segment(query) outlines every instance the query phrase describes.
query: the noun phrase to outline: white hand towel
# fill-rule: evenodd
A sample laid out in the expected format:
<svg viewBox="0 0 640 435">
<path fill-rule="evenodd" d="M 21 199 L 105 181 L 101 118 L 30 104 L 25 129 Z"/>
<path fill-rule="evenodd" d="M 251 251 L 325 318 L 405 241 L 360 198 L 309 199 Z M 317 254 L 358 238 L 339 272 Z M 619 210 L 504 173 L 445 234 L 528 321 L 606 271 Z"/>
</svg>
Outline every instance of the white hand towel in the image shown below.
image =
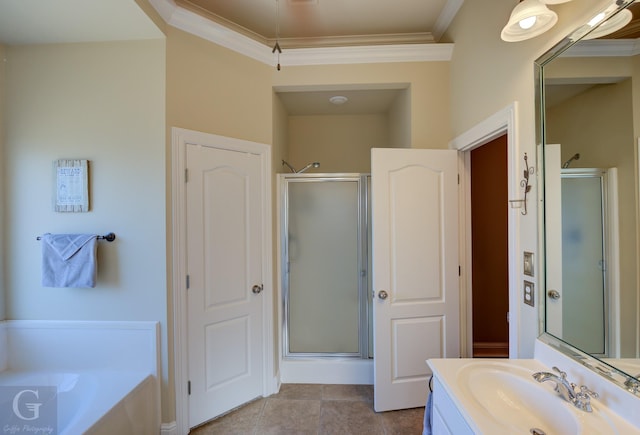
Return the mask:
<svg viewBox="0 0 640 435">
<path fill-rule="evenodd" d="M 97 234 L 53 234 L 47 233 L 42 236 L 42 285 L 46 287 L 95 287 L 96 281 L 97 265 L 96 260 Z"/>
</svg>

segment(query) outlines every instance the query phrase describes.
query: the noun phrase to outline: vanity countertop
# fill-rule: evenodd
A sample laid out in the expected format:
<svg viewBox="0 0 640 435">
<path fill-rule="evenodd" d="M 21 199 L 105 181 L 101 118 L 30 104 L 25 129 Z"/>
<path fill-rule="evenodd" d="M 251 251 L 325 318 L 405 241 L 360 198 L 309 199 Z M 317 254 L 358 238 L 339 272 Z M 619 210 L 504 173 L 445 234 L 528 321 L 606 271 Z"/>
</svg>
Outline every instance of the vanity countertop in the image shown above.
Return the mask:
<svg viewBox="0 0 640 435">
<path fill-rule="evenodd" d="M 605 434 L 619 433 L 630 434 L 640 434 L 640 429 L 622 418 L 596 399 L 591 399 L 593 412 L 589 413 L 579 409 L 563 399 L 554 391 L 554 382 L 536 382 L 532 375 L 536 372 L 554 372 L 537 359 L 432 359 L 427 362 L 438 382 L 438 386 L 443 388 L 470 428 L 476 434 L 515 433 L 528 433 L 532 429 L 542 429 L 540 433 Z"/>
</svg>

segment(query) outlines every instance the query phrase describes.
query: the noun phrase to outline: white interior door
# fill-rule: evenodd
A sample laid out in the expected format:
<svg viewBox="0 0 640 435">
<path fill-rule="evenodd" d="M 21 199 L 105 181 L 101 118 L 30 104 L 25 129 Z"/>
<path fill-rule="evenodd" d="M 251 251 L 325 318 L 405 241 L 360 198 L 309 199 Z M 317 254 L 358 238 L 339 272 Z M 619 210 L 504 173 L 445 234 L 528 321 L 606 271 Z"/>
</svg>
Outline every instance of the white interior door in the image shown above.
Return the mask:
<svg viewBox="0 0 640 435">
<path fill-rule="evenodd" d="M 261 395 L 263 384 L 263 348 L 262 239 L 262 192 L 261 157 L 255 154 L 199 145 L 187 145 L 187 271 L 189 278 L 189 287 L 187 291 L 188 329 L 188 369 L 190 385 L 189 406 L 189 427 L 196 426 Z"/>
<path fill-rule="evenodd" d="M 458 164 L 457 151 L 451 150 L 392 149 L 372 149 L 373 288 L 374 292 L 374 407 L 376 412 L 424 406 L 427 396 L 429 371 L 425 360 L 432 358 L 455 358 L 460 356 L 459 258 L 458 253 Z"/>
<path fill-rule="evenodd" d="M 544 186 L 545 244 L 546 284 L 544 288 L 547 293 L 544 300 L 546 309 L 545 327 L 546 331 L 560 338 L 563 336 L 562 275 L 563 266 L 562 255 L 562 199 L 561 176 L 561 145 L 547 144 L 544 147 Z"/>
</svg>

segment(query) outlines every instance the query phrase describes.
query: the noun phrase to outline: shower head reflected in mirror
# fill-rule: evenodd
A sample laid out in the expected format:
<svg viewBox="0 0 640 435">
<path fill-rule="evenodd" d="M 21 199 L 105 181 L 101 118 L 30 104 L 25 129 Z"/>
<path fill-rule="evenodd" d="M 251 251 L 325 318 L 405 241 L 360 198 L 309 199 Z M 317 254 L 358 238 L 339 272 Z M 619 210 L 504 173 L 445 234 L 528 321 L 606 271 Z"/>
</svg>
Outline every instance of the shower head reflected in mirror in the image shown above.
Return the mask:
<svg viewBox="0 0 640 435">
<path fill-rule="evenodd" d="M 580 158 L 580 154 L 578 153 L 576 153 L 568 160 L 562 164 L 562 168 L 564 169 L 569 168 L 569 166 L 573 160 L 579 160 Z"/>
<path fill-rule="evenodd" d="M 282 165 L 288 167 L 292 173 L 302 173 L 313 167 L 313 168 L 317 168 L 321 166 L 319 162 L 314 162 L 310 163 L 301 169 L 297 170 L 287 162 L 284 160 L 282 160 Z"/>
<path fill-rule="evenodd" d="M 318 168 L 320 165 L 320 163 L 318 162 L 314 162 L 310 163 L 303 168 L 296 172 L 298 173 L 302 173 L 306 171 L 312 167 L 314 168 Z"/>
</svg>

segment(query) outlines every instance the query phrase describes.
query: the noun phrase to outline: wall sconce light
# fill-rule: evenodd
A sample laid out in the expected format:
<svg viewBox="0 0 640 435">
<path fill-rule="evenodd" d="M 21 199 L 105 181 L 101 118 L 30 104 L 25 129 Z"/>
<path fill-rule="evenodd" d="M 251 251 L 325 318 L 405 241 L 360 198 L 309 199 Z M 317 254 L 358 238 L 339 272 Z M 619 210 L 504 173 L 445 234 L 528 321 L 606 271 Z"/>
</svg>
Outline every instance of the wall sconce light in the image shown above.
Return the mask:
<svg viewBox="0 0 640 435">
<path fill-rule="evenodd" d="M 529 176 L 535 172 L 534 166 L 530 167 L 528 164 L 528 160 L 526 152 L 524 155 L 525 169 L 523 173 L 524 178 L 520 182 L 520 186 L 523 190 L 524 198 L 520 199 L 508 200 L 512 208 L 520 208 L 525 207 L 521 213 L 523 215 L 527 215 L 527 196 L 531 189 L 531 185 L 529 185 Z"/>
<path fill-rule="evenodd" d="M 566 2 L 571 0 L 522 0 L 513 10 L 508 22 L 501 32 L 501 39 L 507 42 L 517 42 L 532 38 L 545 32 L 554 26 L 558 19 L 557 14 L 547 8 L 546 4 L 557 4 Z"/>
</svg>

